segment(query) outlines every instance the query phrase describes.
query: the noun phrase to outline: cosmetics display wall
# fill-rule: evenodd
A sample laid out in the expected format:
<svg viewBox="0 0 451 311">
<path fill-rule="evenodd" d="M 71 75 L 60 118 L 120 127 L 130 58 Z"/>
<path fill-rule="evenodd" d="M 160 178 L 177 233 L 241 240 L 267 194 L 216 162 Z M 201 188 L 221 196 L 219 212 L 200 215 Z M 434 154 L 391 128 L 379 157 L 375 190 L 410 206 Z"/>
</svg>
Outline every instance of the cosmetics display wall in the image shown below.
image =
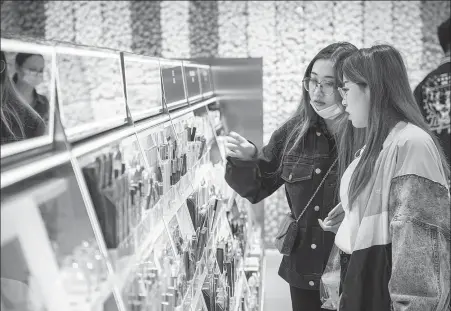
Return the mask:
<svg viewBox="0 0 451 311">
<path fill-rule="evenodd" d="M 2 310 L 91 311 L 217 311 L 260 310 L 262 251 L 260 228 L 255 220 L 248 202 L 239 198 L 224 180 L 224 154 L 218 137 L 224 130 L 208 65 L 184 61 L 175 61 L 81 47 L 60 47 L 54 42 L 47 45 L 55 59 L 54 76 L 55 127 L 52 150 L 44 152 L 31 148 L 20 154 L 13 154 L 9 165 L 2 164 L 1 204 L 2 242 L 1 246 Z M 109 79 L 102 80 L 86 77 L 102 67 L 111 68 Z M 77 106 L 88 111 L 86 120 L 71 115 Z M 108 88 L 115 88 L 109 96 Z M 72 78 L 77 72 L 82 74 Z"/>
</svg>

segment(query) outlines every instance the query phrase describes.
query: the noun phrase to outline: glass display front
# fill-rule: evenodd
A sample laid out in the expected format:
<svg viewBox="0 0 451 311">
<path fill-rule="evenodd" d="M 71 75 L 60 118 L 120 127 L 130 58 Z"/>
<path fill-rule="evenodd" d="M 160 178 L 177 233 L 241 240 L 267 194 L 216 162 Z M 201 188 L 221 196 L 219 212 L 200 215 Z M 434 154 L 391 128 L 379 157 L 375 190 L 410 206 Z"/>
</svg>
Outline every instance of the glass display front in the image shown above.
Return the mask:
<svg viewBox="0 0 451 311">
<path fill-rule="evenodd" d="M 165 61 L 160 61 L 161 72 L 165 103 L 169 109 L 179 107 L 183 105 L 187 104 L 183 75 L 182 66 L 182 61 Z"/>
<path fill-rule="evenodd" d="M 111 291 L 107 261 L 100 247 L 74 171 L 69 163 L 27 181 L 19 191 L 2 193 L 2 225 L 1 229 L 2 243 L 1 260 L 2 300 L 17 310 L 70 310 L 67 308 L 88 308 L 101 302 L 105 293 Z M 19 295 L 13 289 L 20 285 L 25 290 Z"/>
<path fill-rule="evenodd" d="M 207 98 L 212 96 L 213 95 L 213 91 L 211 74 L 210 67 L 205 65 L 199 68 L 200 73 L 200 77 L 202 93 L 203 98 Z"/>
<path fill-rule="evenodd" d="M 49 144 L 53 142 L 55 96 L 54 51 L 53 47 L 32 43 L 28 43 L 1 38 L 1 82 L 2 94 L 1 137 L 1 158 L 5 157 Z"/>
<path fill-rule="evenodd" d="M 79 140 L 127 123 L 127 116 L 119 53 L 68 47 L 56 47 L 56 53 L 58 76 L 57 87 L 62 123 L 69 141 Z"/>
<path fill-rule="evenodd" d="M 184 71 L 187 93 L 188 99 L 190 103 L 191 103 L 198 100 L 202 98 L 200 84 L 200 78 L 198 66 L 197 68 L 195 64 L 192 64 L 188 62 L 183 62 Z"/>
<path fill-rule="evenodd" d="M 127 103 L 134 121 L 163 112 L 162 111 L 162 95 L 159 60 L 155 58 L 146 57 L 137 55 L 125 54 L 124 59 L 125 75 L 126 81 Z"/>
</svg>

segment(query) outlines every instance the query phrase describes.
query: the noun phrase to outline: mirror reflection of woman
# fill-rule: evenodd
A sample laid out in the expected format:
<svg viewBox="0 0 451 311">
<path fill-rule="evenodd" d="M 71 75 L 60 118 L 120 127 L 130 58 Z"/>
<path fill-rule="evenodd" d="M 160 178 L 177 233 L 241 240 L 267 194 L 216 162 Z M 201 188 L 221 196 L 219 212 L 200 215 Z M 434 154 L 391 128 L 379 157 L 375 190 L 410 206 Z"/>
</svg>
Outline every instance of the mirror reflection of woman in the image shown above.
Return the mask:
<svg viewBox="0 0 451 311">
<path fill-rule="evenodd" d="M 0 111 L 1 127 L 1 145 L 30 138 L 37 137 L 44 135 L 46 131 L 46 125 L 43 119 L 22 97 L 17 91 L 9 77 L 6 59 L 4 52 L 1 50 L 1 89 L 1 107 Z"/>
<path fill-rule="evenodd" d="M 41 117 L 46 123 L 48 120 L 49 104 L 48 100 L 45 96 L 38 93 L 36 89 L 43 83 L 44 79 L 45 60 L 41 54 L 17 53 L 15 60 L 16 72 L 13 77 L 16 89 L 21 94 L 24 99 Z"/>
</svg>

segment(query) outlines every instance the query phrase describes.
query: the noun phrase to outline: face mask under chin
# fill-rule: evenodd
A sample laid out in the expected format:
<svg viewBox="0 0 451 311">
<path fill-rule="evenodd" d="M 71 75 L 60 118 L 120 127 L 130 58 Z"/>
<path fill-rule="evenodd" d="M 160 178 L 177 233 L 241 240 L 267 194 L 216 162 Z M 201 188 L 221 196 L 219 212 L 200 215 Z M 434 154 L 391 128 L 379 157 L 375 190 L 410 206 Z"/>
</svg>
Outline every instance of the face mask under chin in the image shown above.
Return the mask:
<svg viewBox="0 0 451 311">
<path fill-rule="evenodd" d="M 324 119 L 334 120 L 332 119 L 334 119 L 343 113 L 344 110 L 343 109 L 340 105 L 336 104 L 334 104 L 328 107 L 321 110 L 318 110 L 316 106 L 312 103 L 311 105 L 317 114 Z"/>
</svg>

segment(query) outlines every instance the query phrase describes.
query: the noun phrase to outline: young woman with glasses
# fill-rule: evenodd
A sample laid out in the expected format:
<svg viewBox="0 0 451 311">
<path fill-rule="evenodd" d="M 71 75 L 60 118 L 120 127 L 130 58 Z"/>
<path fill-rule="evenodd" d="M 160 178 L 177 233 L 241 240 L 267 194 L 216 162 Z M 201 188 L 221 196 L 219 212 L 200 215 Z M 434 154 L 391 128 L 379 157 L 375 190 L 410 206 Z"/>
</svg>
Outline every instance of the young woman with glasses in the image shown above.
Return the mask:
<svg viewBox="0 0 451 311">
<path fill-rule="evenodd" d="M 340 197 L 345 216 L 336 234 L 335 243 L 342 252 L 340 311 L 445 310 L 450 305 L 450 200 L 448 183 L 449 168 L 442 149 L 436 137 L 432 134 L 421 113 L 411 91 L 405 66 L 399 51 L 388 45 L 377 45 L 370 48 L 360 49 L 345 60 L 342 69 L 343 87 L 339 88 L 348 118 L 354 127 L 366 129 L 365 145 L 344 172 L 340 185 Z M 352 153 L 344 147 L 348 137 L 344 136 L 339 149 L 340 157 Z"/>
<path fill-rule="evenodd" d="M 338 175 L 337 166 L 333 166 L 337 156 L 336 142 L 339 136 L 334 129 L 343 116 L 342 99 L 337 89 L 340 84 L 336 72 L 341 67 L 342 59 L 355 51 L 356 47 L 349 43 L 334 43 L 321 50 L 312 60 L 306 69 L 303 81 L 303 96 L 295 115 L 274 132 L 268 144 L 258 152 L 255 146 L 237 133 L 232 133 L 227 137 L 226 146 L 227 152 L 226 181 L 237 193 L 251 202 L 256 203 L 269 196 L 281 186 L 285 185 L 287 200 L 286 212 L 290 211 L 296 219 L 318 188 L 318 191 L 311 201 L 298 223 L 298 232 L 291 255 L 284 256 L 278 274 L 289 283 L 293 310 L 298 311 L 302 310 L 309 311 L 322 310 L 319 292 L 319 282 L 335 237 L 329 232 L 323 232 L 316 219 L 325 217 L 338 203 L 336 193 Z M 343 214 L 338 213 L 337 217 L 329 217 L 331 226 L 341 221 Z M 349 135 L 353 135 L 353 127 L 349 125 L 346 131 L 340 132 Z M 349 149 L 357 143 L 349 139 Z M 324 179 L 331 166 L 330 174 Z"/>
</svg>

